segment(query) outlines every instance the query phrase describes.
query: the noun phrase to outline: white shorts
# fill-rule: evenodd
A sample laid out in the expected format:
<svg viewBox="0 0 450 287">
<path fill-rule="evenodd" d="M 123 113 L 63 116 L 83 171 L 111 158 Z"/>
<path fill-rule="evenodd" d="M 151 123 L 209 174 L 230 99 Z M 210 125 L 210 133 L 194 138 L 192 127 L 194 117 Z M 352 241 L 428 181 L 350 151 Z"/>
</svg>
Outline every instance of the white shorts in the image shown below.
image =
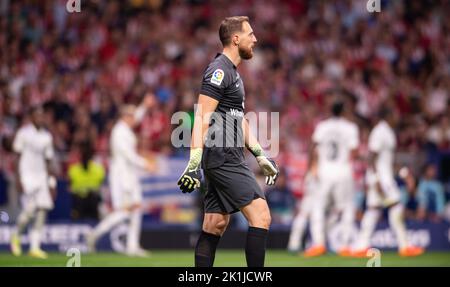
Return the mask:
<svg viewBox="0 0 450 287">
<path fill-rule="evenodd" d="M 333 206 L 339 210 L 343 210 L 352 206 L 354 201 L 354 194 L 353 179 L 351 174 L 339 177 L 329 177 L 321 176 L 319 179 L 319 185 L 317 197 L 317 200 L 320 201 L 322 206 L 325 207 L 329 204 L 329 200 L 332 200 Z"/>
<path fill-rule="evenodd" d="M 26 182 L 22 183 L 24 193 L 22 195 L 21 200 L 23 208 L 29 212 L 33 212 L 37 209 L 41 209 L 50 210 L 54 208 L 53 202 L 47 182 L 44 181 L 39 184 L 35 184 L 32 186 L 27 184 Z"/>
<path fill-rule="evenodd" d="M 367 207 L 375 207 L 379 208 L 381 207 L 385 207 L 394 203 L 400 202 L 401 198 L 401 194 L 399 190 L 398 186 L 394 178 L 380 178 L 380 183 L 382 191 L 383 196 L 380 195 L 376 188 L 375 180 L 374 182 L 373 178 L 374 176 L 372 172 L 368 172 L 367 177 L 368 188 L 367 197 Z"/>
<path fill-rule="evenodd" d="M 132 180 L 126 181 L 123 177 L 115 176 L 112 172 L 109 179 L 111 198 L 112 204 L 114 210 L 119 210 L 127 208 L 132 205 L 141 204 L 142 202 L 142 193 L 140 184 L 137 178 Z"/>
</svg>

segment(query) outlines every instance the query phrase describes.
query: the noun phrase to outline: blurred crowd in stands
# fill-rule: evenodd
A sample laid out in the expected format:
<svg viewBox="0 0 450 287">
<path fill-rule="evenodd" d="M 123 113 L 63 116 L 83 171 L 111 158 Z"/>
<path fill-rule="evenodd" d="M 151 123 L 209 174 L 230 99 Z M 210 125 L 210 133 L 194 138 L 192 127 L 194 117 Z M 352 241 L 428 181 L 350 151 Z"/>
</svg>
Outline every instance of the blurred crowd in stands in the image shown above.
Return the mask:
<svg viewBox="0 0 450 287">
<path fill-rule="evenodd" d="M 221 20 L 229 15 L 248 15 L 258 41 L 253 59 L 238 66 L 245 83 L 246 95 L 246 111 L 280 112 L 280 166 L 284 167 L 285 176 L 267 196 L 276 205 L 291 201 L 292 196 L 301 197 L 306 156 L 315 124 L 328 115 L 329 98 L 336 93 L 346 95 L 349 100 L 348 116 L 360 125 L 361 145 L 361 161 L 355 163 L 355 177 L 359 184 L 359 191 L 363 191 L 364 156 L 367 152 L 367 138 L 380 105 L 388 105 L 397 117 L 398 163 L 410 167 L 411 177 L 398 181 L 404 189 L 409 218 L 441 220 L 448 209 L 450 186 L 450 22 L 448 1 L 382 1 L 381 13 L 368 13 L 365 1 L 355 0 L 322 1 L 318 0 L 216 1 L 112 0 L 81 1 L 81 13 L 67 13 L 65 0 L 44 1 L 22 0 L 3 0 L 0 5 L 0 185 L 11 177 L 15 159 L 10 149 L 11 142 L 18 128 L 27 118 L 27 108 L 38 104 L 44 106 L 49 129 L 53 136 L 61 178 L 67 178 L 70 165 L 82 161 L 82 148 L 91 144 L 93 157 L 107 169 L 110 132 L 121 103 L 136 103 L 149 91 L 156 95 L 159 106 L 148 113 L 138 132 L 141 149 L 171 156 L 180 154 L 170 143 L 172 113 L 179 111 L 192 112 L 199 89 L 203 70 L 221 48 L 218 31 Z"/>
</svg>

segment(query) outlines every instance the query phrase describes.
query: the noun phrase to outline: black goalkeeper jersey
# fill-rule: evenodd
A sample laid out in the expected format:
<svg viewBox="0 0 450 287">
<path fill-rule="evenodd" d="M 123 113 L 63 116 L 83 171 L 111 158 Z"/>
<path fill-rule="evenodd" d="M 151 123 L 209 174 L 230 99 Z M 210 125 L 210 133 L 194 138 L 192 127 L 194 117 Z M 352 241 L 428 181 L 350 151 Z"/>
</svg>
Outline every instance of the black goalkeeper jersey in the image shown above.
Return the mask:
<svg viewBox="0 0 450 287">
<path fill-rule="evenodd" d="M 244 107 L 245 93 L 243 81 L 237 71 L 236 67 L 228 57 L 222 54 L 217 54 L 214 60 L 209 64 L 204 73 L 201 88 L 200 94 L 206 95 L 219 101 L 218 105 L 211 119 L 203 153 L 202 162 L 202 167 L 206 169 L 218 167 L 224 165 L 239 165 L 245 163 L 244 152 L 245 143 L 242 128 L 242 122 L 244 115 Z"/>
</svg>

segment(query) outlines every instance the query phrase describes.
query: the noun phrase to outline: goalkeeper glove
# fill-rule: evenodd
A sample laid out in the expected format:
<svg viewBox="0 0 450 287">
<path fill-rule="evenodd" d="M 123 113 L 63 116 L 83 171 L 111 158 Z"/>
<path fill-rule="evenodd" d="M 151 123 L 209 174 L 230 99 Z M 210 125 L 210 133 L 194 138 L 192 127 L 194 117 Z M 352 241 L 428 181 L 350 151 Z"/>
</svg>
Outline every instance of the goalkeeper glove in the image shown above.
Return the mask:
<svg viewBox="0 0 450 287">
<path fill-rule="evenodd" d="M 277 165 L 274 160 L 264 155 L 261 146 L 258 144 L 254 146 L 249 148 L 249 149 L 256 158 L 257 161 L 263 173 L 266 177 L 265 181 L 267 185 L 274 185 L 279 174 L 279 169 Z"/>
<path fill-rule="evenodd" d="M 202 154 L 202 148 L 197 148 L 195 149 L 191 149 L 190 158 L 188 165 L 179 179 L 177 184 L 179 185 L 180 190 L 184 193 L 192 193 L 195 189 L 200 187 L 201 175 L 200 169 L 200 165 Z"/>
</svg>

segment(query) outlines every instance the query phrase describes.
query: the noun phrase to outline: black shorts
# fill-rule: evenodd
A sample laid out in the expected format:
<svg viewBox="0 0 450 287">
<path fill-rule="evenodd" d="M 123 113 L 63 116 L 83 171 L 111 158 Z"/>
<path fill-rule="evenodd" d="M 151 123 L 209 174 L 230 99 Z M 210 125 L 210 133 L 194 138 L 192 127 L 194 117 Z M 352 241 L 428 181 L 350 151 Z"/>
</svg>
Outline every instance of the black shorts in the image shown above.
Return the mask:
<svg viewBox="0 0 450 287">
<path fill-rule="evenodd" d="M 251 203 L 254 199 L 261 198 L 265 199 L 264 194 L 257 183 L 254 175 L 245 163 L 235 166 L 223 165 L 219 167 L 204 170 L 206 182 L 206 193 L 204 199 L 204 203 L 205 213 L 222 213 L 231 214 L 239 211 L 239 209 Z"/>
</svg>

